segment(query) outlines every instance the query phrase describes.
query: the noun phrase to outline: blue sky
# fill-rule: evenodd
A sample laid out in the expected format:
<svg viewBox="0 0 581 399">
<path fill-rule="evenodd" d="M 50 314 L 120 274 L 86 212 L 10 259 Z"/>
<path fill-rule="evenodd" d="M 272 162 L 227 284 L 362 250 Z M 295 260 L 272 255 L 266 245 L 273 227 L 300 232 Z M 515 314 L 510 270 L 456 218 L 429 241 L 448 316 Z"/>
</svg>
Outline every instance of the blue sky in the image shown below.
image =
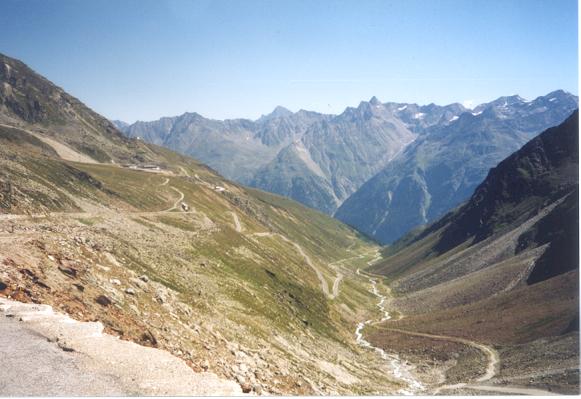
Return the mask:
<svg viewBox="0 0 581 399">
<path fill-rule="evenodd" d="M 306 109 L 335 114 L 375 95 L 382 101 L 416 102 L 421 104 L 471 101 L 475 104 L 506 95 L 518 94 L 529 99 L 559 88 L 578 94 L 577 0 L 469 0 L 329 1 L 271 0 L 194 1 L 112 0 L 87 1 L 47 0 L 1 0 L 0 5 L 0 52 L 20 59 L 103 115 L 128 121 L 151 120 L 190 111 L 214 118 L 258 117 L 280 104 L 292 110 Z"/>
</svg>

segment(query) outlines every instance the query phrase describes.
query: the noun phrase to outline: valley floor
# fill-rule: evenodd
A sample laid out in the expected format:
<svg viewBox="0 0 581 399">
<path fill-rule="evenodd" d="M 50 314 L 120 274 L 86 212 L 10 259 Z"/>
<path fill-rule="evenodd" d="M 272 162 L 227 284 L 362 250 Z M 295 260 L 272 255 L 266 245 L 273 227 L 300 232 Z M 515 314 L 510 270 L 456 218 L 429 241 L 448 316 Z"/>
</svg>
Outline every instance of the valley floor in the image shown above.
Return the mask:
<svg viewBox="0 0 581 399">
<path fill-rule="evenodd" d="M 422 318 L 406 320 L 406 316 L 393 310 L 390 317 L 388 312 L 388 316 L 380 321 L 372 324 L 368 339 L 370 343 L 387 352 L 396 354 L 403 362 L 415 365 L 414 374 L 427 387 L 426 392 L 436 395 L 481 395 L 485 394 L 502 395 L 534 395 L 579 394 L 579 355 L 576 350 L 579 346 L 579 333 L 575 331 L 559 336 L 545 338 L 519 345 L 499 344 L 494 345 L 486 343 L 482 336 L 472 339 L 444 334 L 429 333 L 424 331 L 437 331 L 439 326 L 426 323 L 421 324 Z M 383 280 L 381 276 L 369 274 L 370 280 L 375 282 Z M 386 285 L 380 288 L 385 293 L 388 304 L 390 290 Z M 464 336 L 471 333 L 464 331 Z"/>
</svg>

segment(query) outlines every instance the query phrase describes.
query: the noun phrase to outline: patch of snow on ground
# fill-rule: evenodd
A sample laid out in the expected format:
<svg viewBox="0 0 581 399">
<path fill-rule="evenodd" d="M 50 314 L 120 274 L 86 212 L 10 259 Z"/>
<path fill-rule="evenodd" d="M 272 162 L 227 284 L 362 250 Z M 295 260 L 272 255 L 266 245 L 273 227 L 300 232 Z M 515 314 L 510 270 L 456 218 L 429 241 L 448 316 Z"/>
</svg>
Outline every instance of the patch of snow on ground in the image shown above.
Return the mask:
<svg viewBox="0 0 581 399">
<path fill-rule="evenodd" d="M 407 107 L 407 105 L 405 105 L 396 109 L 399 111 L 402 111 L 406 109 Z"/>
</svg>

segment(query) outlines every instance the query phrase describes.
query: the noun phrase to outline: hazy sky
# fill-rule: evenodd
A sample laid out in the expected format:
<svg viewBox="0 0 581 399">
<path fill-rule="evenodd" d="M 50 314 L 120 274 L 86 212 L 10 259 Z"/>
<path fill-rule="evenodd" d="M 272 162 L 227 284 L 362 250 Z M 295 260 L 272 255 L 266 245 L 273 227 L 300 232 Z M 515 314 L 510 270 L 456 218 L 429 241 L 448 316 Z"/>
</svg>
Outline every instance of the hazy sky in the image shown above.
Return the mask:
<svg viewBox="0 0 581 399">
<path fill-rule="evenodd" d="M 578 95 L 577 0 L 493 0 L 305 1 L 293 0 L 173 1 L 117 0 L 81 1 L 49 0 L 27 1 L 1 0 L 0 5 L 0 52 L 20 59 L 103 115 L 128 121 L 149 120 L 193 111 L 212 118 L 258 117 L 280 104 L 292 110 L 306 109 L 339 114 L 345 107 L 376 96 L 382 101 L 416 102 L 421 104 L 471 101 L 476 104 L 504 95 L 518 94 L 529 99 L 560 88 Z"/>
</svg>

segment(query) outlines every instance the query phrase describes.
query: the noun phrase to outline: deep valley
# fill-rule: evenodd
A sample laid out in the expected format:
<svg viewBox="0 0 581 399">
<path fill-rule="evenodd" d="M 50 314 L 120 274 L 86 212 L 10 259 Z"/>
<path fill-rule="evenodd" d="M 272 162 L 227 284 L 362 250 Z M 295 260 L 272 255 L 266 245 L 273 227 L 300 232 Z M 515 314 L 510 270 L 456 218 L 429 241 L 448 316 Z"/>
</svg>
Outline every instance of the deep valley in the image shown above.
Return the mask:
<svg viewBox="0 0 581 399">
<path fill-rule="evenodd" d="M 210 120 L 193 113 L 152 122 L 114 124 L 18 60 L 0 54 L 0 332 L 0 349 L 14 365 L 10 372 L 0 372 L 0 387 L 9 386 L 8 395 L 138 395 L 142 396 L 275 395 L 390 395 L 579 394 L 578 97 L 560 90 L 530 101 L 512 95 L 468 110 L 458 103 L 444 106 L 380 102 L 376 97 L 336 116 L 279 108 L 257 120 Z M 17 378 L 29 355 L 55 366 L 34 366 L 34 384 L 24 384 Z"/>
</svg>

